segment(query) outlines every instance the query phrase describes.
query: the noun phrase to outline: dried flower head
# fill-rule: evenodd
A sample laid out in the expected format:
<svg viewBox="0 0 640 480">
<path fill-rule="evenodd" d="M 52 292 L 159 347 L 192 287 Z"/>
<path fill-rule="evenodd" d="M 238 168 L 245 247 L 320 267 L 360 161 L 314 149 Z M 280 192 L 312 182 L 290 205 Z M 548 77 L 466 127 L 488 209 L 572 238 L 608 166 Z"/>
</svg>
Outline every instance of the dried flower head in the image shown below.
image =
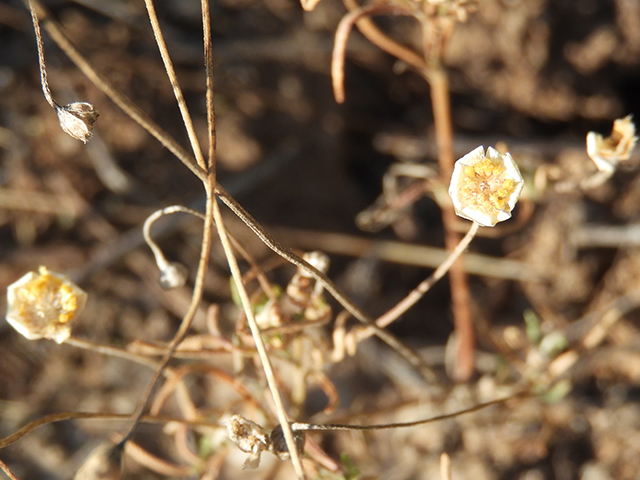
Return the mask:
<svg viewBox="0 0 640 480">
<path fill-rule="evenodd" d="M 61 107 L 56 105 L 56 110 L 61 128 L 72 137 L 77 139 L 86 144 L 90 140 L 93 135 L 93 127 L 99 115 L 98 111 L 91 104 L 84 102 L 74 102 Z"/>
<path fill-rule="evenodd" d="M 6 319 L 17 331 L 30 340 L 45 338 L 52 339 L 59 343 L 65 341 L 71 334 L 71 322 L 84 308 L 87 298 L 87 294 L 64 275 L 48 271 L 46 267 L 41 266 L 38 272 L 30 272 L 9 286 L 7 290 L 7 312 Z"/>
<path fill-rule="evenodd" d="M 586 137 L 587 151 L 588 155 L 595 163 L 599 171 L 610 173 L 614 171 L 620 161 L 628 160 L 635 146 L 638 139 L 635 135 L 636 131 L 634 123 L 632 121 L 632 114 L 620 119 L 615 119 L 611 135 L 605 138 L 601 135 L 595 132 L 589 132 Z"/>
<path fill-rule="evenodd" d="M 450 185 L 449 192 L 453 202 L 456 214 L 472 221 L 482 226 L 492 226 L 511 217 L 511 212 L 517 201 L 524 185 L 524 181 L 517 166 L 509 153 L 503 154 L 489 146 L 485 156 L 484 148 L 480 146 L 460 159 L 456 162 Z"/>
<path fill-rule="evenodd" d="M 233 415 L 227 422 L 227 429 L 230 440 L 234 443 L 244 452 L 250 454 L 243 464 L 243 469 L 254 469 L 259 466 L 261 453 L 269 449 L 271 440 L 269 436 L 261 426 L 239 415 Z"/>
</svg>

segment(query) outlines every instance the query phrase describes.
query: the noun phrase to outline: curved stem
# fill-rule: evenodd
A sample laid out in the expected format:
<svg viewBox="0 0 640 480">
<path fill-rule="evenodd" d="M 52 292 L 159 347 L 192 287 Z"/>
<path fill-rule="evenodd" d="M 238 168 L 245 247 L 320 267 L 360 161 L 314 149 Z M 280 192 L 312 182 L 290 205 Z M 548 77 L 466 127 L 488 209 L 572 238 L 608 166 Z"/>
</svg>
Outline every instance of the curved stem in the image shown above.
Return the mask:
<svg viewBox="0 0 640 480">
<path fill-rule="evenodd" d="M 336 30 L 334 47 L 332 57 L 331 72 L 334 94 L 335 99 L 337 103 L 343 103 L 345 99 L 344 88 L 344 60 L 347 40 L 353 25 L 364 17 L 387 14 L 398 15 L 414 15 L 413 11 L 408 9 L 392 5 L 379 4 L 366 7 L 360 7 L 351 11 L 342 18 Z M 379 31 L 370 29 L 376 39 L 380 39 Z M 389 42 L 385 42 L 385 46 L 390 47 Z M 398 49 L 392 48 L 395 54 Z M 400 46 L 393 41 L 394 46 Z"/>
<path fill-rule="evenodd" d="M 479 230 L 479 224 L 473 223 L 465 236 L 447 258 L 434 272 L 411 291 L 405 298 L 376 320 L 376 324 L 383 329 L 398 318 L 418 302 L 421 297 L 439 280 L 448 272 L 453 264 L 461 255 L 468 246 Z M 368 328 L 358 335 L 359 341 L 369 337 L 373 334 Z"/>
<path fill-rule="evenodd" d="M 399 428 L 403 428 L 421 425 L 447 419 L 454 418 L 461 415 L 475 412 L 493 405 L 499 404 L 515 398 L 529 395 L 528 390 L 522 390 L 506 397 L 475 405 L 469 408 L 450 413 L 409 422 L 404 422 L 384 424 L 365 425 L 349 424 L 318 424 L 296 423 L 292 425 L 293 429 L 297 431 L 303 430 L 325 431 L 346 430 L 379 430 Z"/>
</svg>

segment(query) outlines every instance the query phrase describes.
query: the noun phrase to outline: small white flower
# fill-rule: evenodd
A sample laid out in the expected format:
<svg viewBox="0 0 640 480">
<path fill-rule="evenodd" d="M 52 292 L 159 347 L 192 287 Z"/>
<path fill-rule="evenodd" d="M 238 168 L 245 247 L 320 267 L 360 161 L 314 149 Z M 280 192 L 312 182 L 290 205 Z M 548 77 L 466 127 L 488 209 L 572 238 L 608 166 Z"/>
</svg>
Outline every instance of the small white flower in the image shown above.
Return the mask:
<svg viewBox="0 0 640 480">
<path fill-rule="evenodd" d="M 7 311 L 6 320 L 22 335 L 31 340 L 45 338 L 54 340 L 58 343 L 65 341 L 71 334 L 70 322 L 83 310 L 87 299 L 87 294 L 64 275 L 48 271 L 46 267 L 41 266 L 38 272 L 30 272 L 9 286 L 7 290 Z"/>
<path fill-rule="evenodd" d="M 511 217 L 511 212 L 517 201 L 524 185 L 524 181 L 518 168 L 510 154 L 501 154 L 490 146 L 485 156 L 484 148 L 480 146 L 457 161 L 455 165 L 449 190 L 456 214 L 483 226 L 492 226 Z"/>
<path fill-rule="evenodd" d="M 586 137 L 587 151 L 588 155 L 595 163 L 599 171 L 612 174 L 620 161 L 628 160 L 635 146 L 638 139 L 635 135 L 636 131 L 631 114 L 623 118 L 615 120 L 611 135 L 605 138 L 601 135 L 595 132 L 589 132 Z"/>
</svg>

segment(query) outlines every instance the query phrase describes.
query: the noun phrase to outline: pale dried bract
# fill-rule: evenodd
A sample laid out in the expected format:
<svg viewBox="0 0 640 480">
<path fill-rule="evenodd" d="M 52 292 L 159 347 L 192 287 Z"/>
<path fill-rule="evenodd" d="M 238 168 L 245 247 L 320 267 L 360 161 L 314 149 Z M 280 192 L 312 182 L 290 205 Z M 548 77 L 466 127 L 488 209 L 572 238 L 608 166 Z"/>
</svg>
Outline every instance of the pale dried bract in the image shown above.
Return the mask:
<svg viewBox="0 0 640 480">
<path fill-rule="evenodd" d="M 63 130 L 72 137 L 77 139 L 86 144 L 90 140 L 93 135 L 93 131 L 94 125 L 99 115 L 98 111 L 91 104 L 84 102 L 74 102 L 55 109 L 58 116 L 60 125 Z"/>
<path fill-rule="evenodd" d="M 482 226 L 492 226 L 511 217 L 511 213 L 519 197 L 525 182 L 518 168 L 510 154 L 502 154 L 489 146 L 485 156 L 484 148 L 480 146 L 457 161 L 454 168 L 449 191 L 457 215 L 470 220 Z"/>
<path fill-rule="evenodd" d="M 636 131 L 631 114 L 623 118 L 615 120 L 611 135 L 605 138 L 601 135 L 595 132 L 589 132 L 586 137 L 587 151 L 588 155 L 594 162 L 599 171 L 613 173 L 619 162 L 628 160 L 639 138 L 635 135 Z"/>
<path fill-rule="evenodd" d="M 269 449 L 270 445 L 270 440 L 269 436 L 261 426 L 239 415 L 233 415 L 227 422 L 227 429 L 230 440 L 234 443 L 244 452 L 250 454 L 243 464 L 243 469 L 254 469 L 259 466 L 261 453 Z"/>
<path fill-rule="evenodd" d="M 45 338 L 52 339 L 59 343 L 64 341 L 71 335 L 71 323 L 84 308 L 87 298 L 87 294 L 64 275 L 48 271 L 43 265 L 38 272 L 30 272 L 9 286 L 7 290 L 7 311 L 6 320 L 22 335 L 31 340 Z"/>
</svg>

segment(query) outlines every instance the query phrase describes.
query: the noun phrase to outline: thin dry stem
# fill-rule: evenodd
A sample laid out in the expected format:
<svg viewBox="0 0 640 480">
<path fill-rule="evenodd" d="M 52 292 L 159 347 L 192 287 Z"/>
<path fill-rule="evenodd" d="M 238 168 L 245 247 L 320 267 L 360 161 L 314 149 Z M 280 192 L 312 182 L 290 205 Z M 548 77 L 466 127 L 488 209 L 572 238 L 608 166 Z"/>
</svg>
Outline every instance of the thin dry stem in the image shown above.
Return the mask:
<svg viewBox="0 0 640 480">
<path fill-rule="evenodd" d="M 18 478 L 14 475 L 6 464 L 0 459 L 0 469 L 5 472 L 5 473 L 9 478 L 11 480 L 18 480 Z"/>
<path fill-rule="evenodd" d="M 243 307 L 256 347 L 276 409 L 276 413 L 284 434 L 287 448 L 291 456 L 293 467 L 299 479 L 306 478 L 291 427 L 277 386 L 277 382 L 261 334 L 260 329 L 253 314 L 252 305 L 243 283 L 241 274 L 225 229 L 218 203 L 214 202 L 214 214 L 216 227 L 233 277 L 240 296 Z"/>
<path fill-rule="evenodd" d="M 412 15 L 414 12 L 405 8 L 389 5 L 373 5 L 369 7 L 361 7 L 350 12 L 342 18 L 336 30 L 334 47 L 332 58 L 331 71 L 334 94 L 335 99 L 337 103 L 343 103 L 345 99 L 344 86 L 344 63 L 347 39 L 354 25 L 359 19 L 373 15 L 391 14 L 392 15 Z"/>
<path fill-rule="evenodd" d="M 441 480 L 451 480 L 451 460 L 449 455 L 445 452 L 443 452 L 440 457 L 440 474 Z"/>
<path fill-rule="evenodd" d="M 206 102 L 208 133 L 208 167 L 213 176 L 213 184 L 217 183 L 216 170 L 216 140 L 215 117 L 214 89 L 213 76 L 213 61 L 211 31 L 211 24 L 209 2 L 208 0 L 202 0 L 201 3 L 203 26 L 203 38 L 206 80 Z"/>
<path fill-rule="evenodd" d="M 46 415 L 29 423 L 7 437 L 0 439 L 0 449 L 4 448 L 12 444 L 39 427 L 52 423 L 69 420 L 95 419 L 100 420 L 113 420 L 130 421 L 131 414 L 121 414 L 98 412 L 60 412 L 53 414 Z M 141 418 L 139 422 L 153 424 L 165 424 L 175 422 L 187 425 L 214 428 L 225 428 L 225 425 L 221 423 L 203 420 L 187 420 L 175 417 L 163 416 L 152 416 L 146 415 Z"/>
<path fill-rule="evenodd" d="M 403 61 L 414 68 L 424 76 L 428 68 L 423 58 L 415 52 L 398 43 L 379 29 L 371 19 L 367 17 L 363 17 L 356 21 L 356 25 L 359 30 L 370 42 L 389 54 Z M 361 8 L 354 0 L 344 0 L 344 4 L 351 13 Z"/>
<path fill-rule="evenodd" d="M 125 444 L 134 432 L 138 421 L 145 413 L 153 398 L 153 394 L 157 387 L 163 370 L 168 364 L 176 350 L 178 345 L 185 337 L 198 308 L 204 288 L 204 279 L 206 274 L 211 247 L 211 241 L 213 224 L 211 212 L 213 204 L 217 204 L 209 194 L 207 197 L 206 212 L 202 242 L 202 246 L 198 269 L 190 306 L 181 323 L 179 328 L 171 342 L 168 350 L 161 360 L 158 368 L 151 379 L 143 396 L 144 400 L 140 404 L 133 416 L 132 424 L 129 430 L 125 435 L 121 443 Z"/>
<path fill-rule="evenodd" d="M 332 431 L 341 430 L 381 430 L 411 427 L 457 417 L 461 415 L 475 412 L 496 404 L 500 404 L 515 398 L 530 396 L 529 389 L 525 389 L 508 396 L 483 403 L 477 404 L 469 408 L 450 413 L 409 422 L 401 422 L 385 424 L 360 425 L 356 424 L 319 424 L 297 423 L 291 424 L 294 430 Z"/>
<path fill-rule="evenodd" d="M 440 264 L 434 272 L 417 286 L 403 299 L 388 311 L 377 319 L 376 324 L 383 329 L 398 318 L 408 310 L 440 279 L 446 274 L 457 259 L 459 258 L 475 236 L 479 228 L 479 224 L 473 223 L 468 232 L 444 262 Z M 358 341 L 369 337 L 374 333 L 367 329 L 358 335 Z"/>
<path fill-rule="evenodd" d="M 124 447 L 125 453 L 136 462 L 145 467 L 155 472 L 168 477 L 181 478 L 189 476 L 193 473 L 194 467 L 190 465 L 184 466 L 179 466 L 158 457 L 150 453 L 134 442 L 130 441 Z"/>
<path fill-rule="evenodd" d="M 203 171 L 207 171 L 207 167 L 196 134 L 192 119 L 190 115 L 172 62 L 160 27 L 155 9 L 153 0 L 145 0 L 145 3 L 155 39 L 161 55 L 166 72 L 168 76 L 181 113 L 183 122 L 187 130 L 188 137 L 198 165 Z"/>
<path fill-rule="evenodd" d="M 470 297 L 467 274 L 461 262 L 456 262 L 451 266 L 449 276 L 450 280 L 455 330 L 458 337 L 458 346 L 454 376 L 457 381 L 468 381 L 474 370 L 474 328 L 470 305 Z M 432 58 L 430 62 L 431 68 L 427 77 L 429 82 L 434 116 L 436 139 L 441 178 L 444 184 L 448 183 L 453 171 L 454 163 L 453 135 L 449 96 L 448 78 L 438 58 Z M 445 232 L 445 245 L 448 250 L 453 251 L 459 242 L 459 236 L 455 229 L 457 219 L 452 205 L 445 205 L 442 209 L 443 221 Z"/>
<path fill-rule="evenodd" d="M 49 87 L 46 65 L 44 54 L 44 48 L 38 17 L 34 8 L 32 0 L 29 3 L 29 9 L 31 14 L 37 45 L 42 91 L 47 102 L 52 108 L 56 109 L 61 108 L 55 100 L 54 100 Z"/>
<path fill-rule="evenodd" d="M 64 343 L 71 346 L 95 352 L 114 357 L 125 359 L 138 364 L 154 369 L 158 368 L 159 362 L 118 347 L 96 343 L 86 340 L 73 337 L 69 337 Z"/>
</svg>

